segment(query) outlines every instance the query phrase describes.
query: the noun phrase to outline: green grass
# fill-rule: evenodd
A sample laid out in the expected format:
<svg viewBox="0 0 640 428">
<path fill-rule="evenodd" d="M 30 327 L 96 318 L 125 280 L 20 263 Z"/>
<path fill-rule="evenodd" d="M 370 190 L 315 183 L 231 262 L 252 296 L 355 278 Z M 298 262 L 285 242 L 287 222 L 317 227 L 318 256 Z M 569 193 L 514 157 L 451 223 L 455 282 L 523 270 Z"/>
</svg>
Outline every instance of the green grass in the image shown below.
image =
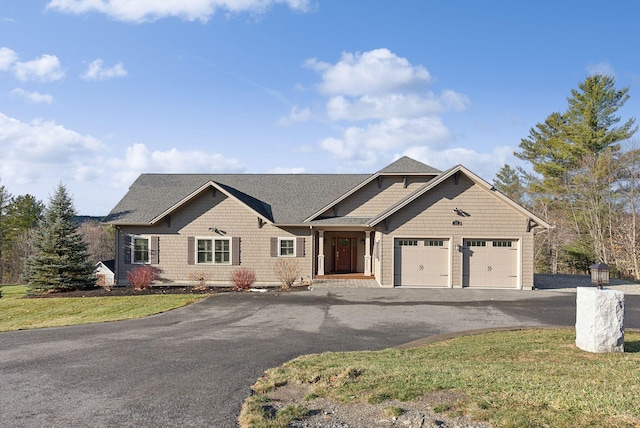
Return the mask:
<svg viewBox="0 0 640 428">
<path fill-rule="evenodd" d="M 438 411 L 454 415 L 467 414 L 476 420 L 484 420 L 497 427 L 638 427 L 640 423 L 640 332 L 626 332 L 625 353 L 592 354 L 579 350 L 575 345 L 574 329 L 543 329 L 492 333 L 462 337 L 407 350 L 392 349 L 375 352 L 329 353 L 299 357 L 267 372 L 253 387 L 256 394 L 265 394 L 276 386 L 291 382 L 309 384 L 309 397 L 324 397 L 339 402 L 358 402 L 381 403 L 393 399 L 409 401 L 438 390 L 451 390 L 462 394 L 467 400 L 438 406 Z M 251 396 L 245 404 L 245 409 L 250 411 Z"/>
<path fill-rule="evenodd" d="M 291 421 L 302 419 L 308 415 L 309 411 L 305 406 L 297 404 L 295 405 L 290 405 L 278 410 L 273 409 L 272 407 L 266 406 L 268 399 L 265 395 L 253 396 L 250 401 L 245 402 L 239 419 L 241 426 L 255 428 L 285 428 L 289 427 Z"/>
<path fill-rule="evenodd" d="M 167 311 L 203 299 L 207 295 L 189 295 L 177 294 L 103 297 L 71 298 L 58 297 L 54 298 L 23 298 L 27 288 L 21 285 L 7 285 L 0 287 L 3 295 L 0 299 L 0 331 L 6 331 L 102 322 L 144 317 L 150 315 Z"/>
</svg>

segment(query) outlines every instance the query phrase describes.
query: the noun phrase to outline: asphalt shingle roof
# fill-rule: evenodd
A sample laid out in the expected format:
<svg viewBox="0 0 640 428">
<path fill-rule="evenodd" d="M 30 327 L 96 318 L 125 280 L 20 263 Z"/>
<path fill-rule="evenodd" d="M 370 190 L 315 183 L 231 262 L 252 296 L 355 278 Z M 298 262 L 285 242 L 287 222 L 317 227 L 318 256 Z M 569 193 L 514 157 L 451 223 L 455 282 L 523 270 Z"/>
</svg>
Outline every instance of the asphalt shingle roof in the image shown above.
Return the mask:
<svg viewBox="0 0 640 428">
<path fill-rule="evenodd" d="M 155 218 L 180 202 L 201 187 L 212 181 L 254 210 L 273 222 L 281 224 L 299 224 L 310 215 L 359 184 L 370 176 L 366 174 L 297 174 L 293 175 L 285 174 L 142 174 L 131 186 L 128 192 L 107 217 L 105 221 L 117 224 L 148 224 Z"/>
<path fill-rule="evenodd" d="M 380 174 L 403 174 L 401 173 L 412 174 L 416 173 L 423 174 L 432 174 L 436 175 L 442 172 L 430 166 L 415 160 L 407 156 L 403 156 L 379 171 Z"/>
<path fill-rule="evenodd" d="M 277 224 L 301 224 L 307 218 L 373 176 L 369 174 L 142 174 L 131 186 L 128 192 L 104 220 L 114 224 L 145 225 L 181 202 L 208 183 L 212 182 L 231 195 L 264 217 Z M 437 174 L 441 171 L 404 156 L 377 173 L 383 174 L 420 173 Z M 364 219 L 353 220 L 359 223 Z"/>
</svg>

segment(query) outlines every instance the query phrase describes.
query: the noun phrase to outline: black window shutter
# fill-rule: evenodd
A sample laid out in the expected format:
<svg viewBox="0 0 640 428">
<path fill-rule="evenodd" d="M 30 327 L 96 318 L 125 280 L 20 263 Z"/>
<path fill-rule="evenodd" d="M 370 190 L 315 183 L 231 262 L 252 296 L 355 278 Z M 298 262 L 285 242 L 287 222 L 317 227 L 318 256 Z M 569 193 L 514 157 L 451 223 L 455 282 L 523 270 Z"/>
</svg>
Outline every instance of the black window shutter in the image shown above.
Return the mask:
<svg viewBox="0 0 640 428">
<path fill-rule="evenodd" d="M 305 238 L 303 237 L 297 237 L 296 240 L 296 257 L 304 257 L 305 255 Z"/>
<path fill-rule="evenodd" d="M 151 246 L 150 263 L 153 264 L 159 264 L 159 236 L 152 236 L 151 239 Z"/>
<path fill-rule="evenodd" d="M 195 264 L 195 237 L 188 237 L 188 249 L 187 262 L 190 266 Z"/>
<path fill-rule="evenodd" d="M 278 238 L 276 237 L 271 237 L 271 246 L 270 244 L 271 257 L 278 257 Z"/>
<path fill-rule="evenodd" d="M 232 265 L 240 265 L 240 237 L 232 237 L 232 243 L 231 241 L 232 249 Z"/>
<path fill-rule="evenodd" d="M 127 265 L 131 264 L 132 256 L 132 240 L 131 235 L 125 235 L 124 238 L 124 242 L 123 261 L 126 266 Z"/>
</svg>

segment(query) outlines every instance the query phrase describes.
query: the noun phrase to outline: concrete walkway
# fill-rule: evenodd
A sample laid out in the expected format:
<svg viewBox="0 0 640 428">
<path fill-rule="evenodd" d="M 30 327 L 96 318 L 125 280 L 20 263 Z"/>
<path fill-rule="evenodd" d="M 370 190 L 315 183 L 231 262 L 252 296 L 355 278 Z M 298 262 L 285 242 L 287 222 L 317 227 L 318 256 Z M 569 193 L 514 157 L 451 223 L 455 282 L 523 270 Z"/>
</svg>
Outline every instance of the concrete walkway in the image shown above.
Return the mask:
<svg viewBox="0 0 640 428">
<path fill-rule="evenodd" d="M 310 289 L 313 290 L 329 288 L 381 288 L 377 281 L 374 279 L 315 279 Z"/>
</svg>

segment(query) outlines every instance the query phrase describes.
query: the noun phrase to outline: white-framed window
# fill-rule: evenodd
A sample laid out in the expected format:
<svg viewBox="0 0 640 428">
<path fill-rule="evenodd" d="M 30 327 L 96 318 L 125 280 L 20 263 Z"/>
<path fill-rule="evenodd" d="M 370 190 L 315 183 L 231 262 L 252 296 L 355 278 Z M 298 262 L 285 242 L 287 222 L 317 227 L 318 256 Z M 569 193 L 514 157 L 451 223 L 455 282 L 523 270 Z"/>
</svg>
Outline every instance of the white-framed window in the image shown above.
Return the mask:
<svg viewBox="0 0 640 428">
<path fill-rule="evenodd" d="M 202 239 L 197 239 L 196 252 L 196 259 L 198 264 L 213 263 L 213 240 L 204 238 Z"/>
<path fill-rule="evenodd" d="M 296 257 L 296 250 L 295 245 L 296 241 L 295 238 L 278 238 L 278 257 Z"/>
<path fill-rule="evenodd" d="M 150 264 L 150 237 L 146 236 L 131 236 L 131 245 L 132 249 L 131 254 L 132 257 L 131 262 L 134 264 Z"/>
<path fill-rule="evenodd" d="M 196 255 L 195 259 L 197 264 L 231 264 L 231 238 L 196 238 L 196 245 L 195 247 Z"/>
</svg>

